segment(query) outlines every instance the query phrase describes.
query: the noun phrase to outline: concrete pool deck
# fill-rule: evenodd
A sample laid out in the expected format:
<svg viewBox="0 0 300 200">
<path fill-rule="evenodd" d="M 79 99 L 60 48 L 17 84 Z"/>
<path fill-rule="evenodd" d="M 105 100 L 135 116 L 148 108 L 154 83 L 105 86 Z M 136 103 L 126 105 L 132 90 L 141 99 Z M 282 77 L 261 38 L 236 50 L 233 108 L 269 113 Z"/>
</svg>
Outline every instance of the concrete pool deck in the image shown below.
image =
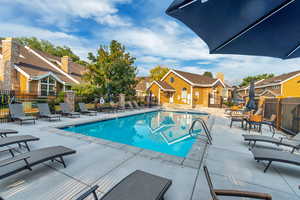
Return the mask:
<svg viewBox="0 0 300 200">
<path fill-rule="evenodd" d="M 117 116 L 113 114 L 100 114 L 96 117 L 90 117 L 84 116 L 79 119 L 63 118 L 62 122 L 49 122 L 41 120 L 35 125 L 25 125 L 21 126 L 15 123 L 1 124 L 2 128 L 11 128 L 17 130 L 22 134 L 29 134 L 39 137 L 41 141 L 30 143 L 31 148 L 35 149 L 49 146 L 60 145 L 75 149 L 78 153 L 66 157 L 67 168 L 63 168 L 59 163 L 48 163 L 36 166 L 32 172 L 25 171 L 0 181 L 0 195 L 6 200 L 39 200 L 74 199 L 80 194 L 95 184 L 99 184 L 98 194 L 102 195 L 130 173 L 138 169 L 172 179 L 173 183 L 165 196 L 165 200 L 206 200 L 211 199 L 202 168 L 203 164 L 207 165 L 216 188 L 225 189 L 238 189 L 271 193 L 274 199 L 281 199 L 295 200 L 300 198 L 300 193 L 298 188 L 300 175 L 300 168 L 296 166 L 274 163 L 267 173 L 263 173 L 264 163 L 255 162 L 245 143 L 242 142 L 242 136 L 245 132 L 236 126 L 230 129 L 228 125 L 229 120 L 221 117 L 216 117 L 212 130 L 213 144 L 206 149 L 205 141 L 193 146 L 194 159 L 184 159 L 134 147 L 81 135 L 66 132 L 52 127 L 65 126 L 75 123 L 87 122 Z M 143 111 L 128 111 L 124 113 L 119 115 L 135 114 Z M 6 158 L 7 154 L 0 154 L 0 159 Z M 197 159 L 201 160 L 204 154 L 204 161 L 200 163 Z M 224 197 L 219 199 L 233 199 Z M 266 135 L 267 130 L 263 130 Z"/>
</svg>

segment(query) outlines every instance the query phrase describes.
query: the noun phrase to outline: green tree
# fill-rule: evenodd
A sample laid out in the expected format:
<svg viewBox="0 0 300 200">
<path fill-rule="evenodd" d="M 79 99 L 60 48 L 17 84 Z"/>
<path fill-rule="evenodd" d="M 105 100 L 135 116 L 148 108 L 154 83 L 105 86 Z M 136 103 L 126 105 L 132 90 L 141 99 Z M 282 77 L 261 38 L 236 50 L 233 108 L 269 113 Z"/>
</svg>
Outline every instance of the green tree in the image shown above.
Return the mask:
<svg viewBox="0 0 300 200">
<path fill-rule="evenodd" d="M 261 80 L 270 78 L 274 77 L 274 74 L 270 73 L 272 74 L 270 74 L 264 73 L 266 74 L 262 74 L 254 76 L 250 76 L 243 78 L 241 85 L 240 83 L 241 88 L 242 86 L 246 86 L 250 84 L 252 80 L 253 81 L 256 81 L 254 82 Z"/>
<path fill-rule="evenodd" d="M 88 70 L 84 76 L 84 78 L 89 85 L 93 86 L 94 91 L 101 95 L 105 95 L 109 94 L 115 96 L 120 95 L 118 94 L 122 93 L 126 95 L 131 96 L 135 95 L 135 88 L 137 81 L 135 80 L 137 71 L 136 67 L 134 66 L 135 58 L 125 51 L 125 47 L 116 41 L 114 40 L 110 43 L 109 47 L 100 46 L 96 56 L 89 52 L 88 57 L 91 62 L 87 67 Z"/>
<path fill-rule="evenodd" d="M 213 78 L 213 74 L 211 72 L 207 71 L 203 73 L 203 76 L 207 76 L 208 77 Z"/>
<path fill-rule="evenodd" d="M 150 70 L 150 76 L 152 80 L 156 80 L 157 81 L 162 79 L 165 74 L 169 71 L 169 68 L 160 66 L 159 65 Z"/>
</svg>

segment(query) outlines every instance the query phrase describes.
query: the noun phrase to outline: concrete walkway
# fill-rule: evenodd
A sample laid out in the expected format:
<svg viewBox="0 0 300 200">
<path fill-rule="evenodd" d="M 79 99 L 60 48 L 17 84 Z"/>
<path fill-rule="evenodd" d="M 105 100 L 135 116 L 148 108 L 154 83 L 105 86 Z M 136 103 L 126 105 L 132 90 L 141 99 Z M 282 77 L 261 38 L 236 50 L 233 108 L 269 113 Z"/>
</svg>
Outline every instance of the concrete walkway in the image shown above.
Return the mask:
<svg viewBox="0 0 300 200">
<path fill-rule="evenodd" d="M 31 134 L 42 139 L 38 142 L 31 143 L 32 149 L 56 145 L 63 145 L 76 150 L 77 154 L 66 157 L 67 168 L 63 168 L 59 163 L 50 163 L 34 167 L 34 172 L 26 171 L 0 181 L 0 195 L 7 200 L 41 200 L 74 199 L 81 193 L 97 183 L 100 187 L 98 193 L 102 195 L 130 173 L 138 169 L 142 170 L 172 179 L 174 183 L 165 195 L 165 200 L 206 200 L 211 199 L 202 168 L 196 164 L 195 160 L 179 160 L 174 157 L 117 143 L 95 140 L 90 137 L 73 134 L 66 135 L 48 126 L 61 126 L 69 123 L 91 121 L 111 117 L 112 114 L 103 114 L 96 117 L 82 117 L 78 119 L 63 119 L 63 122 L 48 122 L 40 120 L 37 125 L 26 125 L 22 126 L 12 123 L 7 125 L 3 128 L 12 128 L 20 131 L 20 134 Z M 238 127 L 228 128 L 229 120 L 217 116 L 212 131 L 214 140 L 212 145 L 205 154 L 205 143 L 196 147 L 199 158 L 205 155 L 204 164 L 207 164 L 216 188 L 225 189 L 239 189 L 271 193 L 274 199 L 281 200 L 285 199 L 292 200 L 299 199 L 300 194 L 298 188 L 300 167 L 275 163 L 267 173 L 263 173 L 264 164 L 255 162 L 247 148 L 247 144 L 243 144 L 241 134 L 246 133 Z M 124 114 L 133 114 L 142 111 L 132 111 Z M 0 154 L 0 159 L 6 158 L 6 154 Z M 219 199 L 233 199 L 224 197 Z"/>
</svg>

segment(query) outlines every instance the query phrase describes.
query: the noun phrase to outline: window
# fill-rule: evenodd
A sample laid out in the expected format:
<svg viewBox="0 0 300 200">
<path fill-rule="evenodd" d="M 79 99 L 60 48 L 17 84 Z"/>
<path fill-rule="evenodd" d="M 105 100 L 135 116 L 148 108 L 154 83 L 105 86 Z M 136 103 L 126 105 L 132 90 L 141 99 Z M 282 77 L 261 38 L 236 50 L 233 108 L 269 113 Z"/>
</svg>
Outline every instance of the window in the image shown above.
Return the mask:
<svg viewBox="0 0 300 200">
<path fill-rule="evenodd" d="M 53 77 L 49 76 L 45 78 L 40 81 L 40 95 L 43 96 L 54 96 L 56 93 L 56 81 Z"/>
<path fill-rule="evenodd" d="M 171 83 L 174 83 L 175 81 L 174 77 L 171 77 L 170 80 Z"/>
<path fill-rule="evenodd" d="M 181 98 L 187 98 L 187 89 L 185 88 L 182 89 Z"/>
</svg>

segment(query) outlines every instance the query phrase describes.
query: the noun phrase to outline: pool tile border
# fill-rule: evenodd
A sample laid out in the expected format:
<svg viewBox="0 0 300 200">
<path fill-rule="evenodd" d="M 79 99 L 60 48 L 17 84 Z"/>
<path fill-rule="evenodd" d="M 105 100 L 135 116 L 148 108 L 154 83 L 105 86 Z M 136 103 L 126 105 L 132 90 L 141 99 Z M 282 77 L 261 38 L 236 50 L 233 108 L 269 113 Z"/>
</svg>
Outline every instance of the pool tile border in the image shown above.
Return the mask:
<svg viewBox="0 0 300 200">
<path fill-rule="evenodd" d="M 78 122 L 69 122 L 59 125 L 54 126 L 50 126 L 43 130 L 65 136 L 74 138 L 88 142 L 105 146 L 123 151 L 151 159 L 155 159 L 175 165 L 192 168 L 198 169 L 200 166 L 207 148 L 207 144 L 203 138 L 197 138 L 190 151 L 186 157 L 175 156 L 158 152 L 129 145 L 110 141 L 101 138 L 97 138 L 67 131 L 60 129 L 65 127 L 78 125 L 97 122 L 110 120 L 112 119 L 142 114 L 161 110 L 165 111 L 182 112 L 192 112 L 189 110 L 173 110 L 156 108 L 149 110 L 143 110 L 141 113 L 138 109 L 136 112 L 124 113 L 111 113 L 115 116 L 107 116 L 102 118 L 92 119 L 88 119 L 82 120 Z M 205 114 L 202 112 L 197 112 L 193 111 L 192 113 L 199 114 Z"/>
</svg>

